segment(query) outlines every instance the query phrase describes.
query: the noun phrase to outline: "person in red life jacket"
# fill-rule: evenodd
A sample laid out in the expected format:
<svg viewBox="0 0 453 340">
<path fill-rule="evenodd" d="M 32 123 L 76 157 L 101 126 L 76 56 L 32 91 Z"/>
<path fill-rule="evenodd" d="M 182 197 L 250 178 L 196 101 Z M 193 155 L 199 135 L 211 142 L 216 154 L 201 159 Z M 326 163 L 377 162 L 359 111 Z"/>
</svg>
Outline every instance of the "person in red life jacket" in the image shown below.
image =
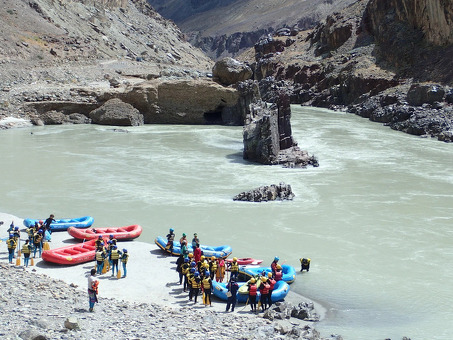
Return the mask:
<svg viewBox="0 0 453 340">
<path fill-rule="evenodd" d="M 231 305 L 231 311 L 234 312 L 234 310 L 236 303 L 237 298 L 237 294 L 239 287 L 237 283 L 236 282 L 235 278 L 231 277 L 230 282 L 225 286 L 228 290 L 227 297 L 228 295 L 227 301 L 226 312 L 228 312 Z"/>
<path fill-rule="evenodd" d="M 268 279 L 267 281 L 269 285 L 268 302 L 268 307 L 269 309 L 272 304 L 272 294 L 274 287 L 276 283 L 276 280 L 273 278 L 272 273 L 269 272 L 268 275 Z"/>
<path fill-rule="evenodd" d="M 267 282 L 267 278 L 265 277 L 261 277 L 261 280 L 262 282 L 259 288 L 261 294 L 260 301 L 263 313 L 268 307 L 267 305 L 268 301 L 269 297 L 268 298 L 269 292 L 269 285 Z"/>
<path fill-rule="evenodd" d="M 282 280 L 283 274 L 281 265 L 278 264 L 276 267 L 276 271 L 274 275 L 274 278 L 277 282 Z"/>
<path fill-rule="evenodd" d="M 278 266 L 279 257 L 276 256 L 271 264 L 271 266 L 272 274 L 275 275 L 277 264 Z"/>
<path fill-rule="evenodd" d="M 200 261 L 202 254 L 200 247 L 199 243 L 198 245 L 197 243 L 193 251 L 194 260 L 197 264 Z"/>
<path fill-rule="evenodd" d="M 257 289 L 256 282 L 255 278 L 251 278 L 248 283 L 249 301 L 251 307 L 251 311 L 253 312 L 257 312 L 257 303 L 256 305 Z"/>
</svg>

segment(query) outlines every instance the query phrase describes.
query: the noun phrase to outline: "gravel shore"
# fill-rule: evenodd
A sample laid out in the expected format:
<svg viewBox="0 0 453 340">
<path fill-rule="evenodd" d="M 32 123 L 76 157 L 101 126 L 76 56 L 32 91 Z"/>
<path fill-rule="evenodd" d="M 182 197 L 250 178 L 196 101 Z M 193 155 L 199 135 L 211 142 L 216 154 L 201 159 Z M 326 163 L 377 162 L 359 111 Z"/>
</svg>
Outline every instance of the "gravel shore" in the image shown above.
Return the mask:
<svg viewBox="0 0 453 340">
<path fill-rule="evenodd" d="M 257 315 L 251 314 L 248 307 L 238 305 L 234 313 L 224 311 L 225 303 L 219 300 L 213 300 L 213 307 L 204 307 L 200 298 L 197 304 L 188 301 L 187 295 L 177 281 L 177 274 L 175 270 L 175 257 L 166 256 L 156 245 L 133 241 L 120 243 L 121 248 L 127 247 L 130 254 L 127 279 L 117 279 L 108 274 L 100 275 L 99 301 L 93 314 L 88 311 L 88 298 L 86 290 L 88 273 L 94 266 L 92 262 L 69 267 L 53 265 L 35 258 L 35 265 L 26 267 L 7 264 L 7 248 L 4 242 L 0 243 L 0 337 L 6 339 L 143 339 L 151 338 L 166 339 L 284 339 L 288 338 L 309 339 L 323 339 L 313 327 L 313 323 L 292 318 L 284 320 L 269 320 L 262 317 L 262 313 Z M 0 227 L 0 237 L 5 237 L 7 228 L 12 221 L 22 229 L 22 219 L 9 215 L 0 213 L 0 221 L 4 221 L 4 225 Z M 51 248 L 74 242 L 66 232 L 52 233 Z M 287 299 L 295 304 L 307 300 L 291 292 Z M 324 311 L 321 306 L 316 305 L 316 312 L 323 315 Z"/>
</svg>

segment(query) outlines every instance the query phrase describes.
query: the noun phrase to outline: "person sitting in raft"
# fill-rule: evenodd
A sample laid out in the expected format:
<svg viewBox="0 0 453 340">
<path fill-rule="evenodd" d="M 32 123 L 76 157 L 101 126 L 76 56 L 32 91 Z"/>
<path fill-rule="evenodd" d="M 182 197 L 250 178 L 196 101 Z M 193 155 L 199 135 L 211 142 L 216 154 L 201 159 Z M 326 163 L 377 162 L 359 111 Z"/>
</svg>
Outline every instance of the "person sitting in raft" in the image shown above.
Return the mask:
<svg viewBox="0 0 453 340">
<path fill-rule="evenodd" d="M 301 258 L 300 261 L 301 265 L 301 269 L 300 271 L 306 270 L 307 272 L 309 271 L 311 259 L 309 258 Z"/>
<path fill-rule="evenodd" d="M 94 311 L 94 304 L 98 302 L 98 301 L 97 297 L 98 293 L 99 280 L 95 277 L 96 273 L 96 269 L 91 269 L 91 272 L 89 277 L 88 278 L 88 285 L 89 305 L 89 311 L 92 312 Z"/>
<path fill-rule="evenodd" d="M 231 279 L 233 279 L 234 277 L 235 281 L 236 281 L 239 274 L 239 266 L 237 261 L 237 257 L 234 257 L 232 262 L 230 263 L 228 263 L 230 274 L 231 272 Z"/>
<path fill-rule="evenodd" d="M 255 278 L 252 277 L 249 281 L 248 283 L 249 301 L 251 307 L 251 311 L 253 312 L 257 312 L 257 305 L 256 301 L 257 291 L 257 287 Z"/>
<path fill-rule="evenodd" d="M 167 243 L 165 248 L 168 249 L 171 254 L 173 253 L 173 244 L 175 236 L 173 227 L 169 229 L 169 234 L 167 234 Z"/>
<path fill-rule="evenodd" d="M 32 247 L 29 240 L 27 239 L 22 247 L 22 250 L 21 250 L 24 256 L 24 266 L 27 267 L 28 267 L 30 255 L 31 253 Z"/>
<path fill-rule="evenodd" d="M 271 266 L 272 274 L 275 275 L 276 267 L 278 263 L 279 259 L 279 257 L 277 256 L 275 256 L 273 262 L 272 261 L 270 268 Z"/>
<path fill-rule="evenodd" d="M 127 249 L 123 249 L 123 254 L 121 255 L 121 259 L 123 270 L 123 274 L 122 278 L 125 278 L 127 274 L 127 270 L 126 266 L 129 258 L 129 254 Z"/>
<path fill-rule="evenodd" d="M 194 236 L 192 240 L 192 246 L 194 249 L 196 244 L 200 244 L 197 234 L 198 233 L 194 233 Z"/>
<path fill-rule="evenodd" d="M 52 222 L 56 222 L 57 221 L 53 218 L 56 217 L 52 214 L 50 214 L 49 218 L 46 219 L 44 223 L 44 230 L 48 230 L 50 234 L 52 232 L 51 229 L 51 224 Z"/>
</svg>

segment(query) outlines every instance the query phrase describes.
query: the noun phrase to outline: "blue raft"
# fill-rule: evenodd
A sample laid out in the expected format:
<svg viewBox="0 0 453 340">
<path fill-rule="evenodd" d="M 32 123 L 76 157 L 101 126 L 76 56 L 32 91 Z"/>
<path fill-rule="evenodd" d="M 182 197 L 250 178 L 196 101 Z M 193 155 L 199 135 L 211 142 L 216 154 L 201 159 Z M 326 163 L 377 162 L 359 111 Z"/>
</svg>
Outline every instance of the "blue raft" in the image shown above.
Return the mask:
<svg viewBox="0 0 453 340">
<path fill-rule="evenodd" d="M 272 292 L 271 298 L 273 302 L 282 301 L 287 295 L 290 289 L 290 287 L 284 280 L 276 282 L 276 283 Z M 222 300 L 227 301 L 227 292 L 226 283 L 221 283 L 212 281 L 212 291 L 215 296 Z M 248 282 L 238 282 L 239 290 L 237 296 L 237 300 L 239 303 L 243 303 L 247 302 L 249 296 L 248 293 L 241 293 L 242 290 L 241 287 Z M 260 295 L 259 289 L 257 292 L 257 301 L 259 301 Z"/>
<path fill-rule="evenodd" d="M 242 274 L 246 275 L 248 278 L 255 277 L 259 274 L 260 276 L 263 271 L 266 273 L 266 277 L 267 277 L 267 273 L 272 273 L 272 271 L 270 267 L 255 267 L 241 266 L 239 269 L 239 273 Z M 291 283 L 295 281 L 296 277 L 296 272 L 295 268 L 289 265 L 282 265 L 282 270 L 283 274 L 282 276 L 282 280 L 290 284 Z"/>
<path fill-rule="evenodd" d="M 69 219 L 57 219 L 51 223 L 51 231 L 66 231 L 69 227 L 82 228 L 87 228 L 91 226 L 94 222 L 94 218 L 90 216 L 86 216 L 77 218 Z M 28 228 L 35 225 L 35 223 L 39 223 L 40 220 L 44 221 L 47 219 L 30 219 L 28 218 L 23 221 L 24 225 Z"/>
<path fill-rule="evenodd" d="M 225 258 L 229 256 L 232 252 L 231 246 L 226 245 L 215 247 L 208 246 L 204 245 L 199 245 L 202 251 L 204 256 L 208 257 Z M 163 250 L 169 253 L 171 252 L 166 247 L 167 243 L 167 239 L 159 235 L 155 240 L 156 245 L 157 245 Z M 181 246 L 179 241 L 173 241 L 173 250 L 171 253 L 173 255 L 181 255 Z M 189 243 L 187 246 L 189 253 L 193 253 L 193 249 L 191 244 Z"/>
</svg>

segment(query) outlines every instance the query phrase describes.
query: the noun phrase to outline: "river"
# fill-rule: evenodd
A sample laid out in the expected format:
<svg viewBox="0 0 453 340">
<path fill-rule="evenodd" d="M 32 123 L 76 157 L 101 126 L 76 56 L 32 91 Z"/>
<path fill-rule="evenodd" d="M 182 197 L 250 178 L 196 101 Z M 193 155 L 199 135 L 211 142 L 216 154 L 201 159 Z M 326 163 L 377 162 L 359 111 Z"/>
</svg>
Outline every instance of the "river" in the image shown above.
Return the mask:
<svg viewBox="0 0 453 340">
<path fill-rule="evenodd" d="M 268 265 L 276 255 L 285 263 L 300 268 L 299 257 L 311 257 L 311 271 L 300 273 L 291 289 L 323 304 L 328 309 L 327 318 L 315 326 L 323 335 L 340 334 L 346 339 L 400 339 L 405 336 L 415 339 L 451 339 L 453 335 L 453 289 L 453 150 L 453 145 L 403 134 L 354 115 L 319 109 L 293 106 L 293 135 L 301 147 L 318 157 L 319 168 L 293 169 L 247 163 L 242 158 L 242 127 L 155 125 L 127 128 L 128 133 L 115 131 L 110 127 L 94 125 L 52 126 L 15 129 L 0 131 L 1 171 L 2 185 L 0 211 L 22 217 L 43 218 L 54 212 L 56 219 L 92 215 L 97 227 L 139 224 L 145 228 L 140 241 L 153 242 L 156 235 L 165 235 L 172 226 L 178 237 L 184 232 L 190 237 L 197 231 L 202 244 L 233 246 L 233 256 L 261 258 Z M 280 182 L 290 184 L 296 196 L 293 201 L 260 203 L 236 202 L 231 198 L 242 191 Z"/>
</svg>

